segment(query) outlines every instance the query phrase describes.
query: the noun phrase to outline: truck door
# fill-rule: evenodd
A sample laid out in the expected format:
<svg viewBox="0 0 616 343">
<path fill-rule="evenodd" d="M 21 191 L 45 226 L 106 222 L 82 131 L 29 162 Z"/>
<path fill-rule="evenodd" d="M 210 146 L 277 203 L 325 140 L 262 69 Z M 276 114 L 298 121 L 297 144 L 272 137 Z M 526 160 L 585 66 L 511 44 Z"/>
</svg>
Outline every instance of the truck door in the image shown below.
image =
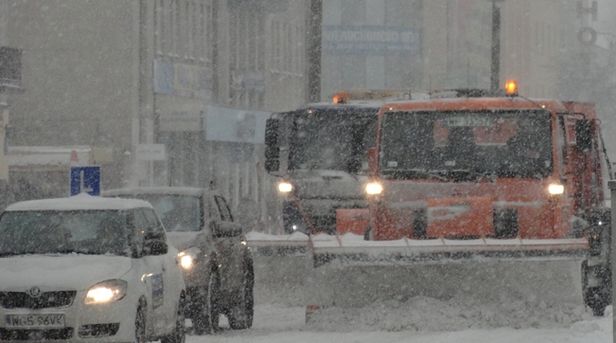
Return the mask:
<svg viewBox="0 0 616 343">
<path fill-rule="evenodd" d="M 564 177 L 567 182 L 569 188 L 568 192 L 573 202 L 574 213 L 581 215 L 586 210 L 590 208 L 596 201 L 593 190 L 600 186 L 597 173 L 593 171 L 593 161 L 596 161 L 596 139 L 592 137 L 591 148 L 585 150 L 580 148 L 582 137 L 577 137 L 576 127 L 585 117 L 581 114 L 568 114 L 560 118 L 560 123 L 561 129 L 564 134 L 563 158 L 564 168 Z"/>
</svg>

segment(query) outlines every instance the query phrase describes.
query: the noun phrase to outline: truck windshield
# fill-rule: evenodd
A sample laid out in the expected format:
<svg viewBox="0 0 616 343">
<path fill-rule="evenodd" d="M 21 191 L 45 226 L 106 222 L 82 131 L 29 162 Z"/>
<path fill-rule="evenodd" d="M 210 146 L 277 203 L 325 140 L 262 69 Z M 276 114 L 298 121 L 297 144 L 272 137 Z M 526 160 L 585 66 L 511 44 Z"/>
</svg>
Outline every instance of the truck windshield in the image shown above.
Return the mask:
<svg viewBox="0 0 616 343">
<path fill-rule="evenodd" d="M 159 216 L 166 230 L 170 232 L 177 231 L 199 231 L 201 227 L 202 207 L 200 197 L 189 195 L 152 194 L 135 194 L 129 196 L 147 201 L 151 204 Z"/>
<path fill-rule="evenodd" d="M 504 177 L 543 178 L 549 175 L 552 169 L 550 117 L 546 111 L 514 110 L 510 111 L 484 112 L 456 111 L 448 112 L 396 112 L 386 113 L 383 120 L 381 156 L 380 166 L 383 176 L 394 178 L 435 178 L 447 180 L 470 179 L 488 175 Z"/>
<path fill-rule="evenodd" d="M 291 115 L 292 121 L 289 142 L 289 170 L 301 169 L 316 170 L 340 170 L 355 174 L 367 168 L 367 148 L 373 144 L 375 138 L 376 116 L 377 108 L 369 109 L 346 108 L 333 110 L 313 110 L 310 114 L 306 111 L 296 112 Z"/>
<path fill-rule="evenodd" d="M 29 254 L 60 254 L 73 253 L 102 255 L 107 254 L 125 256 L 130 256 L 129 243 L 133 233 L 128 228 L 126 212 L 117 210 L 81 210 L 77 211 L 9 211 L 4 213 L 0 219 L 0 257 L 5 256 Z"/>
</svg>

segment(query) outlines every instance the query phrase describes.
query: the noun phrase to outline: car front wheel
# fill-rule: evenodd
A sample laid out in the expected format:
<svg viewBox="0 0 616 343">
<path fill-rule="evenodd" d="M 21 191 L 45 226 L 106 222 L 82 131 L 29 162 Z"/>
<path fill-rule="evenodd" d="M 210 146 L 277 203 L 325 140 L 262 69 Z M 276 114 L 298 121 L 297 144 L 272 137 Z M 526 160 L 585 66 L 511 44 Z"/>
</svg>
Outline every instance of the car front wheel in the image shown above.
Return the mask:
<svg viewBox="0 0 616 343">
<path fill-rule="evenodd" d="M 136 314 L 135 323 L 135 343 L 144 343 L 147 341 L 146 336 L 146 326 L 145 311 L 144 306 L 140 305 L 137 310 Z"/>
<path fill-rule="evenodd" d="M 220 312 L 218 304 L 218 299 L 220 280 L 217 273 L 213 272 L 209 279 L 207 288 L 203 290 L 198 300 L 198 302 L 195 306 L 195 310 L 193 316 L 193 329 L 197 335 L 210 334 L 219 330 L 219 322 Z"/>
<path fill-rule="evenodd" d="M 251 328 L 252 326 L 254 314 L 254 297 L 253 293 L 254 285 L 254 273 L 252 261 L 247 261 L 242 290 L 243 294 L 238 297 L 241 300 L 233 307 L 232 307 L 228 314 L 229 324 L 231 328 L 237 330 Z"/>
</svg>

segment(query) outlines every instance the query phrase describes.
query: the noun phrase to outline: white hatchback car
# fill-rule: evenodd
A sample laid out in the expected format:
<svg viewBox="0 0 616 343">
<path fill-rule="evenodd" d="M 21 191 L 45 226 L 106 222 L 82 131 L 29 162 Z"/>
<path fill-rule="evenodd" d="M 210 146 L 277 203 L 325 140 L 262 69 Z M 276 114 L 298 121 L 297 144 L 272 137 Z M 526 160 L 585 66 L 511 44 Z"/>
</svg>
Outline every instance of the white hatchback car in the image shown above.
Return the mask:
<svg viewBox="0 0 616 343">
<path fill-rule="evenodd" d="M 160 339 L 166 343 L 180 343 L 185 341 L 184 310 L 185 287 L 182 274 L 177 264 L 177 250 L 167 244 L 165 232 L 160 221 L 149 203 L 140 200 L 112 199 L 79 195 L 71 198 L 38 200 L 17 203 L 10 206 L 0 215 L 0 342 L 59 340 L 65 342 L 142 342 Z"/>
</svg>

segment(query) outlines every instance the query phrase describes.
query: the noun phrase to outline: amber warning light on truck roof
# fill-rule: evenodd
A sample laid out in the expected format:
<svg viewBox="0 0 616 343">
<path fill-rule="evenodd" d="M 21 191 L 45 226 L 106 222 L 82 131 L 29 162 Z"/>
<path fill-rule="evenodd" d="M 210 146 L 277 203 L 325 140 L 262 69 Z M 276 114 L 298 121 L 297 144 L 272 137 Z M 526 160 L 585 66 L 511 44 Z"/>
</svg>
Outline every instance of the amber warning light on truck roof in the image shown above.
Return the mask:
<svg viewBox="0 0 616 343">
<path fill-rule="evenodd" d="M 337 93 L 333 95 L 332 100 L 333 104 L 343 104 L 347 102 L 348 98 L 348 94 L 342 93 Z"/>
<path fill-rule="evenodd" d="M 505 84 L 505 92 L 507 96 L 517 96 L 518 94 L 518 86 L 517 81 L 513 80 L 507 80 Z"/>
</svg>

